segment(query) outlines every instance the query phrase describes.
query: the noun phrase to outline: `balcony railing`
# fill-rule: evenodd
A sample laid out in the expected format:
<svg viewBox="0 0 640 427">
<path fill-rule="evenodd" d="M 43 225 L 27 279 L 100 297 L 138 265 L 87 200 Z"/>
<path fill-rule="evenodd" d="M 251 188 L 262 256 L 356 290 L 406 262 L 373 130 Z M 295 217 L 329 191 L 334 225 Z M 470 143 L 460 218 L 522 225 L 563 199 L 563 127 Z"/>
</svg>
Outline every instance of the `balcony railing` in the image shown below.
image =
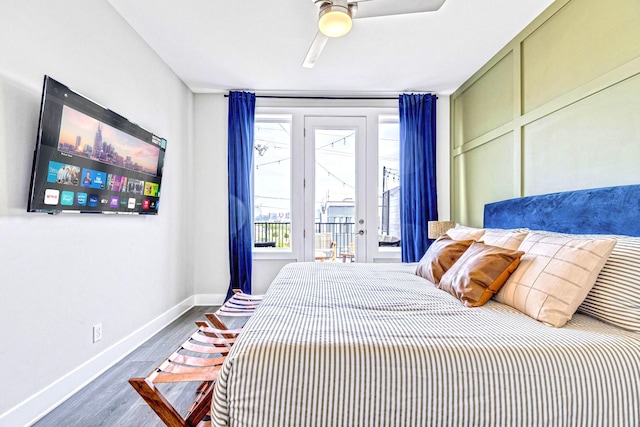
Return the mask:
<svg viewBox="0 0 640 427">
<path fill-rule="evenodd" d="M 331 233 L 332 239 L 336 246 L 336 254 L 347 253 L 353 253 L 355 232 L 355 223 L 337 222 L 324 222 L 320 223 L 315 223 L 315 233 Z"/>
<path fill-rule="evenodd" d="M 254 247 L 269 247 L 282 248 L 290 246 L 291 227 L 291 223 L 287 222 L 274 223 L 266 222 L 256 222 L 254 225 Z M 355 223 L 333 222 L 319 222 L 315 224 L 314 231 L 317 233 L 331 233 L 332 240 L 336 245 L 336 253 L 351 253 L 353 250 Z"/>
<path fill-rule="evenodd" d="M 283 248 L 290 247 L 291 223 L 287 222 L 272 223 L 270 222 L 256 222 L 254 225 L 254 246 L 265 248 Z M 355 233 L 355 223 L 335 222 L 316 222 L 314 228 L 314 233 L 330 233 L 332 240 L 336 245 L 336 255 L 343 253 L 353 253 Z M 395 238 L 389 241 L 385 240 L 380 240 L 378 246 L 400 246 L 399 240 Z"/>
<path fill-rule="evenodd" d="M 273 247 L 282 248 L 290 246 L 291 227 L 291 223 L 287 222 L 280 222 L 276 223 L 266 222 L 254 222 L 254 247 Z"/>
</svg>

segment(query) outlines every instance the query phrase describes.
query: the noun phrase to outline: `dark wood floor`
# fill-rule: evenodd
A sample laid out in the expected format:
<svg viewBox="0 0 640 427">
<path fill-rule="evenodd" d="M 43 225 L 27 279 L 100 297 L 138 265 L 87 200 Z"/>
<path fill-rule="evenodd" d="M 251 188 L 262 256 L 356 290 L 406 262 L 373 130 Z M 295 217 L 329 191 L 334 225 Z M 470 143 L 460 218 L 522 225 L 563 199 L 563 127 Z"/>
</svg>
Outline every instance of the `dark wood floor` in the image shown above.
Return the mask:
<svg viewBox="0 0 640 427">
<path fill-rule="evenodd" d="M 154 336 L 110 369 L 40 420 L 33 426 L 40 427 L 50 426 L 61 427 L 81 426 L 85 427 L 102 426 L 124 426 L 128 427 L 143 426 L 160 426 L 164 425 L 127 381 L 132 377 L 145 377 L 197 328 L 193 321 L 204 320 L 204 312 L 214 312 L 218 307 L 194 307 Z M 185 412 L 193 400 L 198 383 L 178 383 L 176 384 L 162 384 L 160 390 L 181 413 Z M 243 318 L 224 318 L 230 328 L 242 325 Z"/>
</svg>

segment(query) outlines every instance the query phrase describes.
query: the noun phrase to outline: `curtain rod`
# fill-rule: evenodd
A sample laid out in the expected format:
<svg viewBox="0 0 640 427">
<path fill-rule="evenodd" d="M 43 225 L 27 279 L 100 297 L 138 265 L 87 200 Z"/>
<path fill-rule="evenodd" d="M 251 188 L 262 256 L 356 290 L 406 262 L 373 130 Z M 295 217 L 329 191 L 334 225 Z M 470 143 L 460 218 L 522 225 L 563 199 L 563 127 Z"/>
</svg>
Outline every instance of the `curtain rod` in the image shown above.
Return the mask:
<svg viewBox="0 0 640 427">
<path fill-rule="evenodd" d="M 256 98 L 281 99 L 309 99 L 332 100 L 398 100 L 398 96 L 394 97 L 344 97 L 322 96 L 306 96 L 284 95 L 256 95 Z M 229 94 L 225 94 L 224 97 L 228 98 Z"/>
</svg>

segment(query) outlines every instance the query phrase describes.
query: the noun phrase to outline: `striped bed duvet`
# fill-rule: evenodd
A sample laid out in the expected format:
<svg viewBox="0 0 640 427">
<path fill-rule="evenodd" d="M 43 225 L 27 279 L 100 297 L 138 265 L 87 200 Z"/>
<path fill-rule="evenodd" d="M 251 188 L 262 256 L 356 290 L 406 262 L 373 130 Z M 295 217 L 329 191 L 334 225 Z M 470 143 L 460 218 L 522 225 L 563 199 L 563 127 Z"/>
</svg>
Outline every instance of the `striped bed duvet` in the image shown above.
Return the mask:
<svg viewBox="0 0 640 427">
<path fill-rule="evenodd" d="M 459 301 L 413 273 L 416 265 L 392 264 L 295 263 L 284 267 L 271 285 L 259 309 L 252 315 L 229 355 L 216 384 L 212 406 L 212 424 L 238 426 L 530 426 L 640 426 L 640 334 L 620 329 L 578 313 L 563 329 L 550 328 L 509 307 L 490 300 L 485 307 L 465 308 Z"/>
</svg>

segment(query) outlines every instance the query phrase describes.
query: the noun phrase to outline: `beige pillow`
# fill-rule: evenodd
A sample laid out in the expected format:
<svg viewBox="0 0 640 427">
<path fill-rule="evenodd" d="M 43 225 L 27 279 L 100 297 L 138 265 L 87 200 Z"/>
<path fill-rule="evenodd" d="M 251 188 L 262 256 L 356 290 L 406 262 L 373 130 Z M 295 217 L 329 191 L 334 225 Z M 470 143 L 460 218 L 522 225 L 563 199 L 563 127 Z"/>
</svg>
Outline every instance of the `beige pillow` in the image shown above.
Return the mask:
<svg viewBox="0 0 640 427">
<path fill-rule="evenodd" d="M 600 320 L 631 331 L 640 332 L 640 237 L 633 237 L 617 235 L 599 235 L 588 234 L 584 235 L 572 235 L 576 237 L 594 239 L 612 238 L 617 242 L 601 270 L 591 290 L 576 312 L 586 314 Z M 567 233 L 557 233 L 536 231 L 545 234 L 567 236 Z"/>
<path fill-rule="evenodd" d="M 456 227 L 448 230 L 446 234 L 447 234 L 454 240 L 471 240 L 478 241 L 482 237 L 486 230 L 458 225 Z"/>
<path fill-rule="evenodd" d="M 513 250 L 517 250 L 527 235 L 527 232 L 518 232 L 505 230 L 491 229 L 485 229 L 485 232 L 482 237 L 482 241 L 487 245 L 496 246 Z"/>
<path fill-rule="evenodd" d="M 438 284 L 443 274 L 454 264 L 473 242 L 473 240 L 467 240 L 463 241 L 453 240 L 446 234 L 445 234 L 432 243 L 420 261 L 416 270 L 416 274 L 430 281 L 435 284 Z"/>
<path fill-rule="evenodd" d="M 496 294 L 519 264 L 524 252 L 511 250 L 479 243 L 473 243 L 450 269 L 445 272 L 440 281 L 438 287 L 450 293 L 458 298 L 468 307 L 477 307 L 483 305 Z"/>
<path fill-rule="evenodd" d="M 542 322 L 555 327 L 561 327 L 569 320 L 590 291 L 599 273 L 615 245 L 615 241 L 607 239 L 591 239 L 557 236 L 532 232 L 524 239 L 519 249 L 525 252 L 519 268 L 511 275 L 504 286 L 496 296 L 496 300 L 513 307 Z"/>
</svg>

